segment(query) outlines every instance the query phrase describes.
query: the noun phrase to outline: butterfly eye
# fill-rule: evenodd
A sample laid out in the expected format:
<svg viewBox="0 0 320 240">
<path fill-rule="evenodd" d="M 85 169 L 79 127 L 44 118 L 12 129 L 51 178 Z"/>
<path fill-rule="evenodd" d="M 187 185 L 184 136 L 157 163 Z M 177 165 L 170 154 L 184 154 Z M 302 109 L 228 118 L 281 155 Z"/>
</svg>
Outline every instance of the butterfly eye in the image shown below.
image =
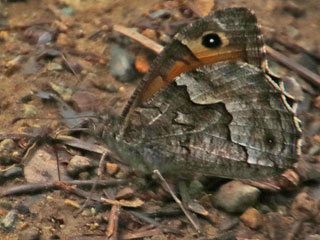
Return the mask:
<svg viewBox="0 0 320 240">
<path fill-rule="evenodd" d="M 202 37 L 202 44 L 204 47 L 211 48 L 216 48 L 221 46 L 222 42 L 222 41 L 218 34 L 212 33 L 208 34 L 207 34 Z"/>
</svg>

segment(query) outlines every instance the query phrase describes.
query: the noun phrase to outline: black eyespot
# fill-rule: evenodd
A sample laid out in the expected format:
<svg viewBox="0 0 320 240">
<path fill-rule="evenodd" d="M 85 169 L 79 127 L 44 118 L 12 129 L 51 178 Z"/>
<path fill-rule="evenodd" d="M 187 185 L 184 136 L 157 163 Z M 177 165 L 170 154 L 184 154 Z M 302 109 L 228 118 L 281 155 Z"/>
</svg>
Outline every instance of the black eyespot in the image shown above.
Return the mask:
<svg viewBox="0 0 320 240">
<path fill-rule="evenodd" d="M 212 33 L 205 35 L 202 37 L 202 44 L 204 47 L 211 48 L 216 48 L 221 46 L 222 45 L 222 41 L 218 34 Z"/>
<path fill-rule="evenodd" d="M 274 136 L 270 134 L 266 135 L 268 136 L 265 136 L 264 140 L 267 145 L 268 146 L 272 148 L 274 145 L 275 147 L 276 142 Z"/>
</svg>

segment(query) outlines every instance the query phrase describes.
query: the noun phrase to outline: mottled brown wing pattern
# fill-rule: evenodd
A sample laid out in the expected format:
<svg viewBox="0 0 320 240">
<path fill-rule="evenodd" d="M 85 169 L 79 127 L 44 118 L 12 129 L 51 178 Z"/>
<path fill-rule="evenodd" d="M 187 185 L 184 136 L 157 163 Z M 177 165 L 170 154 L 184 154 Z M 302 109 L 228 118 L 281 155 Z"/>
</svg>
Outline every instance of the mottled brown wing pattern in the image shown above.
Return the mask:
<svg viewBox="0 0 320 240">
<path fill-rule="evenodd" d="M 275 88 L 265 74 L 258 68 L 242 62 L 235 63 L 221 62 L 209 66 L 205 66 L 188 73 L 183 74 L 172 83 L 134 111 L 124 138 L 131 146 L 135 146 L 137 153 L 150 168 L 158 168 L 164 172 L 181 173 L 193 173 L 230 178 L 251 179 L 265 178 L 276 175 L 293 166 L 297 159 L 297 143 L 300 134 L 297 128 L 294 114 L 288 110 L 282 98 L 282 92 Z"/>
<path fill-rule="evenodd" d="M 265 57 L 264 44 L 260 29 L 257 23 L 256 16 L 249 10 L 245 8 L 232 8 L 218 11 L 216 11 L 206 17 L 198 20 L 183 28 L 164 49 L 151 66 L 149 71 L 139 83 L 123 112 L 122 116 L 126 119 L 130 118 L 130 114 L 135 107 L 152 96 L 155 93 L 172 82 L 180 73 L 190 71 L 201 66 L 227 60 L 232 61 L 240 60 L 249 63 L 258 67 L 265 68 Z M 205 40 L 210 34 L 216 36 L 220 42 L 215 47 L 203 45 Z"/>
</svg>

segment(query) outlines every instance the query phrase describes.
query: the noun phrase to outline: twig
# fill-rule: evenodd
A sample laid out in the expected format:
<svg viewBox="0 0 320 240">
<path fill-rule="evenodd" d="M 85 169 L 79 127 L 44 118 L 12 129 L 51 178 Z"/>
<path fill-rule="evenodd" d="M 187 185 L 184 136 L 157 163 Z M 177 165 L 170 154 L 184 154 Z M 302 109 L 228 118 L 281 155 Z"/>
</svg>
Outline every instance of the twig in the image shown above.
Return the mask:
<svg viewBox="0 0 320 240">
<path fill-rule="evenodd" d="M 164 47 L 152 40 L 137 32 L 136 31 L 126 27 L 119 25 L 114 25 L 112 29 L 130 38 L 135 40 L 147 48 L 153 51 L 158 54 L 162 51 L 163 48 Z"/>
<path fill-rule="evenodd" d="M 150 237 L 161 234 L 161 230 L 156 228 L 155 229 L 140 231 L 135 232 L 131 233 L 128 233 L 121 235 L 121 239 L 143 239 L 149 237 Z"/>
<path fill-rule="evenodd" d="M 307 50 L 303 47 L 297 44 L 298 43 L 291 42 L 286 39 L 279 38 L 275 37 L 277 38 L 270 39 L 270 41 L 279 43 L 280 44 L 284 46 L 288 49 L 296 53 L 302 52 L 317 60 L 318 61 L 320 61 L 320 55 L 314 52 L 311 52 Z"/>
<path fill-rule="evenodd" d="M 117 235 L 118 229 L 118 225 L 120 212 L 121 210 L 121 206 L 117 205 L 113 205 L 110 212 L 109 222 L 108 223 L 106 235 L 108 240 L 117 240 L 118 234 Z"/>
<path fill-rule="evenodd" d="M 82 212 L 85 207 L 86 207 L 88 202 L 90 201 L 94 191 L 98 182 L 101 178 L 103 166 L 102 166 L 106 157 L 108 154 L 108 152 L 104 152 L 101 157 L 99 163 L 98 174 L 96 175 L 98 175 L 94 182 L 94 183 L 90 191 L 90 193 L 86 200 L 82 206 L 76 214 L 77 215 Z"/>
<path fill-rule="evenodd" d="M 80 81 L 80 79 L 78 75 L 75 71 L 73 67 L 71 65 L 67 59 L 64 53 L 61 54 L 62 58 L 66 64 L 69 69 L 73 74 L 77 80 L 77 83 L 81 82 Z"/>
<path fill-rule="evenodd" d="M 193 219 L 190 214 L 185 208 L 182 203 L 177 197 L 172 190 L 165 179 L 163 177 L 158 169 L 157 169 L 153 171 L 153 172 L 158 175 L 160 179 L 163 183 L 165 186 L 167 191 L 168 191 L 179 206 L 186 216 L 187 218 L 198 233 L 201 233 L 200 228 L 196 222 Z"/>
<path fill-rule="evenodd" d="M 284 55 L 268 46 L 266 46 L 267 53 L 273 58 L 281 64 L 294 71 L 299 74 L 299 75 L 318 87 L 320 87 L 320 76 L 316 74 L 308 69 L 304 67 L 298 63 L 290 59 Z"/>
<path fill-rule="evenodd" d="M 152 218 L 142 213 L 135 211 L 128 211 L 136 217 L 143 221 L 148 223 L 155 227 L 159 228 L 162 232 L 171 233 L 173 233 L 177 235 L 183 235 L 181 231 L 171 228 L 173 227 L 166 226 L 156 221 Z"/>
<path fill-rule="evenodd" d="M 56 183 L 58 182 L 53 182 L 49 183 L 33 183 L 20 185 L 12 187 L 11 187 L 0 192 L 0 197 L 12 195 L 25 194 L 37 192 L 42 191 L 47 191 L 56 189 L 60 189 L 59 183 Z M 73 181 L 67 181 L 59 182 L 62 184 L 70 185 L 85 186 L 92 186 L 95 182 L 95 180 L 75 180 Z M 120 179 L 121 180 L 101 180 L 97 182 L 97 185 L 106 187 L 109 186 L 114 186 L 116 185 L 128 183 L 128 180 L 124 180 Z"/>
<path fill-rule="evenodd" d="M 275 50 L 268 46 L 266 46 L 267 53 L 273 58 L 280 63 L 290 69 L 294 71 L 307 80 L 318 87 L 320 87 L 320 76 L 311 71 L 300 64 L 290 59 L 284 55 Z M 163 47 L 157 43 L 152 40 L 133 30 L 119 25 L 115 25 L 114 30 L 119 32 L 135 40 L 144 46 L 158 54 L 162 51 Z"/>
</svg>

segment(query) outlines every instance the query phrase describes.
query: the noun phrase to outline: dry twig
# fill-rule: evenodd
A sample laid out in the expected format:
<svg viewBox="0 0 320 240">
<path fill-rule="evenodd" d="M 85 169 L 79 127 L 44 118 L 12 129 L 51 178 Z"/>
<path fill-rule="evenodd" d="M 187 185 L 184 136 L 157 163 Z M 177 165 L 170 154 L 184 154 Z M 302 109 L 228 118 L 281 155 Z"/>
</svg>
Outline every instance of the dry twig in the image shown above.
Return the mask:
<svg viewBox="0 0 320 240">
<path fill-rule="evenodd" d="M 179 200 L 170 187 L 167 182 L 163 177 L 158 169 L 157 169 L 153 171 L 153 172 L 158 175 L 158 176 L 165 186 L 166 190 L 168 191 L 179 206 L 186 216 L 187 218 L 198 233 L 200 233 L 200 227 L 194 220 L 191 216 L 191 215 L 186 209 L 183 205 L 181 201 Z"/>
<path fill-rule="evenodd" d="M 95 180 L 75 180 L 73 181 L 54 182 L 46 183 L 32 183 L 15 186 L 11 187 L 0 192 L 0 196 L 2 197 L 6 196 L 24 194 L 28 194 L 37 192 L 42 191 L 48 191 L 57 189 L 61 189 L 61 185 L 58 184 L 62 184 L 70 185 L 83 186 L 92 186 L 95 182 Z M 97 182 L 97 185 L 106 187 L 109 186 L 114 186 L 116 185 L 128 183 L 128 180 L 124 180 L 120 179 L 118 180 L 101 180 Z"/>
<path fill-rule="evenodd" d="M 118 225 L 120 212 L 121 210 L 121 206 L 117 205 L 113 205 L 111 209 L 110 214 L 109 220 L 107 228 L 107 234 L 106 232 L 107 238 L 109 240 L 116 240 L 118 237 L 118 233 L 117 235 L 118 229 Z"/>
<path fill-rule="evenodd" d="M 320 76 L 311 71 L 300 64 L 292 60 L 268 46 L 266 46 L 267 53 L 278 62 L 283 65 L 300 75 L 302 77 L 318 87 L 320 87 Z M 129 28 L 123 27 L 125 26 L 115 25 L 114 30 L 130 38 L 135 40 L 144 46 L 158 54 L 162 51 L 163 47 L 159 44 L 137 32 Z"/>
</svg>

